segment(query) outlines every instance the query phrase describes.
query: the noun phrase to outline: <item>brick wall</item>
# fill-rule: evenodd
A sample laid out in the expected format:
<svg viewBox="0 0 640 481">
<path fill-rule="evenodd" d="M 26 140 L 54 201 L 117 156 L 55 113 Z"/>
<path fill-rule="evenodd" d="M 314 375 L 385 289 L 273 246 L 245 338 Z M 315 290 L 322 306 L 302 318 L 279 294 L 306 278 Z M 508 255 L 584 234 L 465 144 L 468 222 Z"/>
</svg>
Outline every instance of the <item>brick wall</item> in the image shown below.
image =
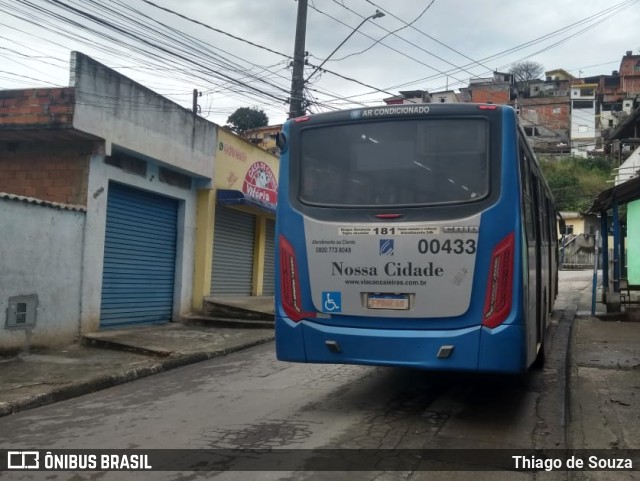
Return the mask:
<svg viewBox="0 0 640 481">
<path fill-rule="evenodd" d="M 623 91 L 628 94 L 640 94 L 640 75 L 630 75 L 623 78 Z"/>
<path fill-rule="evenodd" d="M 625 55 L 622 59 L 619 72 L 620 72 L 621 82 L 621 93 L 632 94 L 640 94 L 640 73 L 635 70 L 636 65 L 640 64 L 640 55 Z"/>
<path fill-rule="evenodd" d="M 92 147 L 90 143 L 76 143 L 14 142 L 9 143 L 3 142 L 0 146 L 0 192 L 4 192 L 36 198 L 49 201 L 69 204 L 86 205 L 89 164 Z"/>
<path fill-rule="evenodd" d="M 470 87 L 471 95 L 471 101 L 474 103 L 481 103 L 506 104 L 510 104 L 510 91 L 509 86 L 497 85 L 473 85 Z"/>
<path fill-rule="evenodd" d="M 637 73 L 634 70 L 635 65 L 637 65 L 640 61 L 640 55 L 629 55 L 622 58 L 620 67 L 619 72 L 620 76 L 633 75 Z"/>
<path fill-rule="evenodd" d="M 35 126 L 54 128 L 72 126 L 75 92 L 74 88 L 54 88 L 50 89 L 0 90 L 0 128 L 5 128 L 9 126 L 13 129 L 17 127 Z"/>
<path fill-rule="evenodd" d="M 568 132 L 570 125 L 570 108 L 569 97 L 551 97 L 549 98 L 540 98 L 520 99 L 519 105 L 522 117 L 533 121 L 535 117 L 535 123 L 557 132 L 563 131 Z"/>
</svg>

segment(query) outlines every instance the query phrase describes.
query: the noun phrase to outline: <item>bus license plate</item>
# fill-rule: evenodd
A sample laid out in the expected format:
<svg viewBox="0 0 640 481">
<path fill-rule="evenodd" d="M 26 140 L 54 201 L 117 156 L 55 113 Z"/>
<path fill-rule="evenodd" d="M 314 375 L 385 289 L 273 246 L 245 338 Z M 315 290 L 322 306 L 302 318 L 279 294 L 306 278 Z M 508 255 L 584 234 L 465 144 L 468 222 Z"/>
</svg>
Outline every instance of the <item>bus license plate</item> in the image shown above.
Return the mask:
<svg viewBox="0 0 640 481">
<path fill-rule="evenodd" d="M 404 310 L 409 309 L 409 299 L 407 295 L 383 294 L 369 294 L 367 300 L 367 307 L 370 309 L 381 309 Z"/>
</svg>

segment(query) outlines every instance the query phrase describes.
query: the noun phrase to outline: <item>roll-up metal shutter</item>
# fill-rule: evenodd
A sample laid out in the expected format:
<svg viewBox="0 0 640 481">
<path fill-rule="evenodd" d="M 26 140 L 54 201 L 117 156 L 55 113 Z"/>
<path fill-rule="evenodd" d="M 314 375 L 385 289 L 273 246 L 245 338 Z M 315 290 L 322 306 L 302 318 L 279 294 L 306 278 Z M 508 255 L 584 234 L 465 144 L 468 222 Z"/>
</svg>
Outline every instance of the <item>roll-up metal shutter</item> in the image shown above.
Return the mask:
<svg viewBox="0 0 640 481">
<path fill-rule="evenodd" d="M 254 253 L 255 233 L 255 216 L 247 213 L 231 209 L 217 204 L 215 212 L 212 272 L 212 289 L 211 294 L 215 296 L 252 295 L 252 290 Z"/>
<path fill-rule="evenodd" d="M 100 323 L 100 327 L 112 327 L 131 324 L 164 323 L 172 319 L 176 249 L 178 201 L 172 199 L 110 182 L 108 194 Z"/>
<path fill-rule="evenodd" d="M 263 295 L 274 295 L 275 287 L 275 272 L 274 268 L 275 256 L 275 221 L 271 219 L 266 219 L 266 246 L 263 285 Z"/>
</svg>

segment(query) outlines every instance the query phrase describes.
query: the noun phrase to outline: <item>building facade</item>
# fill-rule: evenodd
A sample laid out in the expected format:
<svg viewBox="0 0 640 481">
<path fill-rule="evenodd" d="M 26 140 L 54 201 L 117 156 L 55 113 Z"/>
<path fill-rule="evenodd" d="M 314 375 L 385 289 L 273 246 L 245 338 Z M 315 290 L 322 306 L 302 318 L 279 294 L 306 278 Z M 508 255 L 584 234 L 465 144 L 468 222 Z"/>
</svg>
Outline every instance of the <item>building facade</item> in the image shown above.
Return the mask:
<svg viewBox="0 0 640 481">
<path fill-rule="evenodd" d="M 194 311 L 201 311 L 207 298 L 258 296 L 272 296 L 274 292 L 275 222 L 275 209 L 277 202 L 278 157 L 257 147 L 247 140 L 222 127 L 218 127 L 213 189 L 202 189 L 198 194 L 198 236 L 196 248 L 193 307 Z"/>
<path fill-rule="evenodd" d="M 591 83 L 585 83 L 581 84 L 573 84 L 570 91 L 571 109 L 571 154 L 577 156 L 586 157 L 588 153 L 595 150 L 600 136 L 600 125 L 597 115 L 600 109 L 599 105 L 596 101 L 596 93 L 598 85 Z"/>
<path fill-rule="evenodd" d="M 557 153 L 565 153 L 569 151 L 570 126 L 570 105 L 568 97 L 552 97 L 539 97 L 520 99 L 518 103 L 519 115 L 522 125 L 535 151 L 552 154 Z"/>
<path fill-rule="evenodd" d="M 276 137 L 282 128 L 282 124 L 274 125 L 251 129 L 243 132 L 242 136 L 258 147 L 274 155 L 279 156 L 279 150 L 276 144 Z"/>
<path fill-rule="evenodd" d="M 9 267 L 3 264 L 23 259 L 21 271 L 14 272 L 23 282 L 11 282 L 4 274 L 0 280 L 0 312 L 5 312 L 16 298 L 38 299 L 35 311 L 37 318 L 34 325 L 0 330 L 0 349 L 15 349 L 26 343 L 42 346 L 73 341 L 80 334 L 106 328 L 163 323 L 177 320 L 191 309 L 193 293 L 194 253 L 198 190 L 212 186 L 212 167 L 217 145 L 217 127 L 211 123 L 81 53 L 73 52 L 71 62 L 71 87 L 63 89 L 31 89 L 0 92 L 0 190 L 14 223 L 19 209 L 32 209 L 34 218 L 47 214 L 76 224 L 71 231 L 80 233 L 67 241 L 79 263 L 69 265 L 68 270 L 56 271 L 54 259 L 48 259 L 43 273 L 28 258 L 45 249 L 41 241 L 18 246 L 15 240 L 3 247 L 2 273 Z M 61 221 L 42 225 L 41 235 L 53 241 L 60 238 Z M 67 315 L 69 302 L 78 307 L 76 315 Z M 56 256 L 58 251 L 49 245 L 50 256 Z M 11 196 L 19 196 L 22 202 L 10 201 Z M 18 303 L 21 307 L 32 308 L 30 303 Z M 67 295 L 56 294 L 62 286 Z"/>
</svg>

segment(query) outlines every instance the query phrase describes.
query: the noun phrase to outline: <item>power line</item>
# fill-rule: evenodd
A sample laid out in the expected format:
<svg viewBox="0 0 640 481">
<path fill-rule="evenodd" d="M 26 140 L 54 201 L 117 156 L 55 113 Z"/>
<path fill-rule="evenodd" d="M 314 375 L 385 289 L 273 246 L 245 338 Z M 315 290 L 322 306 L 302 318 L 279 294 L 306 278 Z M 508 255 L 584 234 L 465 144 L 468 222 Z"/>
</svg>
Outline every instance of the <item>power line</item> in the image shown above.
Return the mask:
<svg viewBox="0 0 640 481">
<path fill-rule="evenodd" d="M 411 56 L 406 53 L 391 46 L 383 42 L 380 42 L 381 45 L 402 56 L 428 68 L 436 71 L 443 75 L 447 75 L 438 69 Z M 311 6 L 311 8 L 319 13 L 328 17 L 337 22 L 349 28 L 353 28 L 351 26 L 329 14 L 315 7 Z M 455 66 L 455 65 L 435 55 L 419 46 L 408 41 L 403 38 L 398 36 L 402 40 L 411 45 L 440 60 Z M 363 16 L 344 5 L 340 4 L 339 5 L 362 18 Z M 376 39 L 365 33 L 359 32 L 362 35 L 372 40 L 376 41 Z M 376 26 L 387 32 L 391 32 L 389 30 L 377 24 Z M 462 81 L 454 77 L 451 77 L 458 81 L 462 83 Z"/>
<path fill-rule="evenodd" d="M 234 35 L 219 29 L 215 28 L 191 18 L 167 8 L 161 6 L 149 0 L 139 0 L 154 7 L 180 17 L 188 21 L 199 25 L 216 32 L 227 36 L 234 39 L 248 44 L 253 46 L 270 52 L 284 57 L 291 60 L 293 57 L 283 53 L 274 50 L 264 46 L 264 45 L 257 44 L 248 40 Z"/>
<path fill-rule="evenodd" d="M 45 13 L 49 16 L 74 25 L 77 26 L 77 22 L 73 22 L 67 17 L 62 17 L 50 11 L 44 10 Z M 113 40 L 112 44 L 120 44 L 124 45 L 121 40 L 112 37 L 108 40 Z M 38 7 L 32 4 L 28 6 L 30 6 L 37 11 L 43 11 L 42 7 Z M 19 18 L 26 20 L 25 16 L 18 15 L 10 11 L 9 13 Z M 131 46 L 130 44 L 127 44 L 127 47 L 141 52 L 144 51 Z M 154 59 L 155 55 L 148 55 L 148 53 L 145 53 L 146 57 Z M 78 37 L 77 30 L 74 33 L 75 37 Z M 71 38 L 70 34 L 68 33 L 65 35 L 69 38 Z M 87 43 L 91 43 L 91 40 L 87 39 Z M 93 31 L 94 34 L 99 34 L 99 32 Z M 56 27 L 55 32 L 60 33 Z M 51 30 L 54 31 L 54 27 L 52 26 Z M 94 41 L 93 44 L 99 47 Z M 65 33 L 63 29 L 63 36 Z"/>
<path fill-rule="evenodd" d="M 25 79 L 38 81 L 39 82 L 43 82 L 56 87 L 62 87 L 58 84 L 57 84 L 40 79 L 11 72 L 0 70 L 0 73 L 2 73 Z"/>
<path fill-rule="evenodd" d="M 85 43 L 105 53 L 131 59 L 140 64 L 137 69 L 161 69 L 178 79 L 191 82 L 196 79 L 204 84 L 210 84 L 214 78 L 218 85 L 202 88 L 211 92 L 226 92 L 230 97 L 246 95 L 270 105 L 277 103 L 283 105 L 287 100 L 280 94 L 288 91 L 280 82 L 289 79 L 281 74 L 284 70 L 272 71 L 273 66 L 266 67 L 254 64 L 215 47 L 166 25 L 120 1 L 98 2 L 91 0 L 75 2 L 75 7 L 69 3 L 51 0 L 45 2 L 60 9 L 65 8 L 66 14 L 39 6 L 33 1 L 17 0 L 0 3 L 12 14 L 18 12 L 18 17 L 47 32 L 50 43 L 55 32 L 70 40 L 84 39 Z M 390 90 L 397 87 L 378 88 L 346 75 L 326 70 L 329 74 L 373 90 L 363 94 L 342 97 L 319 87 L 307 86 L 314 104 L 321 108 L 335 108 L 333 104 L 353 102 L 362 105 L 372 101 L 366 100 L 358 101 L 358 97 L 378 93 L 395 96 Z M 210 26 L 147 0 L 139 1 L 234 39 L 282 57 L 284 62 L 291 57 L 275 50 Z M 617 4 L 590 17 L 598 22 L 552 45 L 545 47 L 544 51 L 572 38 L 597 25 L 622 9 L 635 4 L 638 0 L 629 0 Z M 103 24 L 68 10 L 64 5 L 83 11 L 93 8 L 93 18 L 104 19 Z M 125 36 L 123 32 L 113 29 L 114 24 L 128 32 L 127 41 L 108 33 L 112 32 Z M 38 59 L 25 53 L 13 51 L 13 55 L 22 55 L 25 59 L 47 63 L 45 59 Z M 469 57 L 474 63 L 453 69 L 448 72 L 455 72 L 467 67 L 481 65 Z M 166 69 L 170 62 L 183 69 Z M 596 17 L 604 12 L 611 12 L 605 17 Z M 79 21 L 69 15 L 75 15 L 85 20 Z M 459 54 L 463 54 L 439 42 L 444 46 Z M 548 33 L 543 39 L 554 38 Z M 510 49 L 504 52 L 511 53 L 518 50 Z M 17 5 L 23 5 L 19 11 L 15 9 Z M 95 39 L 89 39 L 88 35 L 96 35 Z M 409 85 L 417 81 L 396 86 Z M 535 45 L 529 41 L 526 46 Z"/>
<path fill-rule="evenodd" d="M 408 26 L 413 30 L 421 34 L 435 42 L 452 51 L 478 65 L 490 71 L 491 69 L 477 61 L 454 48 L 446 44 L 431 36 L 419 29 L 412 25 L 415 21 L 407 25 L 406 22 L 389 11 L 382 8 L 375 3 L 370 0 L 364 0 L 374 6 L 375 6 L 394 18 L 404 23 Z M 429 7 L 432 5 L 430 3 Z"/>
<path fill-rule="evenodd" d="M 197 59 L 192 58 L 187 58 L 179 52 L 174 51 L 162 44 L 149 40 L 150 37 L 145 37 L 127 30 L 94 15 L 86 11 L 81 11 L 73 6 L 54 0 L 48 0 L 48 2 L 57 6 L 80 17 L 91 20 L 94 24 L 102 26 L 134 40 L 142 44 L 160 51 L 162 54 L 171 56 L 181 61 L 199 65 L 204 72 L 213 73 L 221 79 L 232 82 L 236 87 L 240 87 L 246 92 L 253 92 L 258 94 L 284 103 L 285 99 L 275 94 L 258 89 L 255 86 L 219 71 L 213 72 L 210 67 L 204 65 Z M 49 10 L 45 10 L 30 2 L 22 1 L 22 3 L 36 10 L 61 21 L 82 29 L 89 30 L 87 27 L 67 17 L 61 16 Z M 124 45 L 121 39 L 113 37 L 109 37 L 110 42 L 120 45 Z M 126 44 L 127 48 L 131 48 L 142 53 L 146 50 L 132 46 L 131 44 Z M 105 37 L 104 33 L 93 30 L 94 35 Z M 283 89 L 280 91 L 287 91 Z"/>
<path fill-rule="evenodd" d="M 355 52 L 337 59 L 332 59 L 335 61 L 341 61 L 353 56 L 362 54 L 369 50 L 386 38 L 392 35 L 396 35 L 397 32 L 404 29 L 409 27 L 423 16 L 430 8 L 434 4 L 435 0 L 431 0 L 430 2 L 422 11 L 411 23 L 402 22 L 406 25 L 388 33 L 363 50 L 359 52 Z M 335 0 L 333 1 L 336 3 L 339 3 Z"/>
<path fill-rule="evenodd" d="M 496 59 L 521 50 L 559 35 L 576 27 L 589 22 L 604 14 L 611 12 L 617 13 L 618 9 L 630 6 L 639 0 L 625 0 L 612 6 L 583 18 L 575 22 L 533 39 L 529 41 L 478 60 L 478 62 L 484 62 Z M 388 90 L 396 89 L 435 79 L 439 77 L 438 75 L 434 75 L 390 86 L 384 88 Z M 366 95 L 370 95 L 370 91 L 366 93 L 353 95 L 349 98 L 354 98 Z M 445 76 L 456 71 L 455 69 L 444 72 Z M 461 67 L 467 68 L 473 64 L 467 64 Z M 465 83 L 458 81 L 459 85 Z M 487 69 L 489 73 L 493 70 Z M 452 86 L 458 85 L 454 83 Z"/>
</svg>

